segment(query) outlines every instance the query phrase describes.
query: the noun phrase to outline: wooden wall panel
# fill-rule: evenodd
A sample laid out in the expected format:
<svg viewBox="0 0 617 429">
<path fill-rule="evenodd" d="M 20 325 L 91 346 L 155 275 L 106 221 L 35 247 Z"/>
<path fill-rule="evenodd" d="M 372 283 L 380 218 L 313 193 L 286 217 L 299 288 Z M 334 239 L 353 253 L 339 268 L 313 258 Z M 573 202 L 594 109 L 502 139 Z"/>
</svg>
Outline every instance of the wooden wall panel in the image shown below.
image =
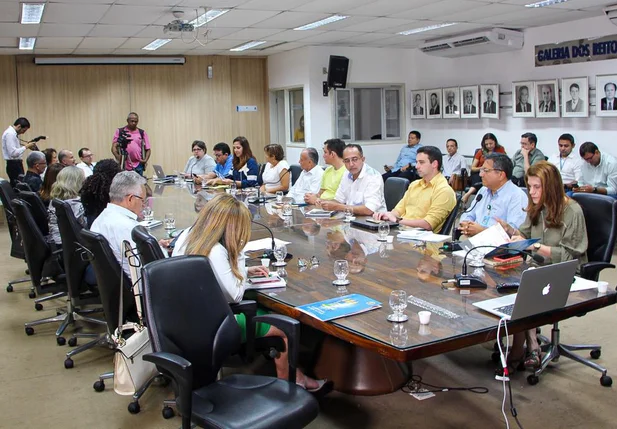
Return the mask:
<svg viewBox="0 0 617 429">
<path fill-rule="evenodd" d="M 262 58 L 231 58 L 231 79 L 232 83 L 231 96 L 231 107 L 232 127 L 234 135 L 244 135 L 249 141 L 254 154 L 259 162 L 264 162 L 263 148 L 270 142 L 269 119 L 269 111 L 267 65 L 267 61 Z M 257 105 L 257 112 L 236 112 L 236 105 Z"/>
<path fill-rule="evenodd" d="M 18 118 L 17 88 L 16 79 L 16 68 L 14 56 L 0 56 L 0 134 Z M 5 170 L 5 163 L 3 159 L 0 168 L 0 177 L 7 178 Z M 0 159 L 2 158 L 0 152 Z"/>
</svg>

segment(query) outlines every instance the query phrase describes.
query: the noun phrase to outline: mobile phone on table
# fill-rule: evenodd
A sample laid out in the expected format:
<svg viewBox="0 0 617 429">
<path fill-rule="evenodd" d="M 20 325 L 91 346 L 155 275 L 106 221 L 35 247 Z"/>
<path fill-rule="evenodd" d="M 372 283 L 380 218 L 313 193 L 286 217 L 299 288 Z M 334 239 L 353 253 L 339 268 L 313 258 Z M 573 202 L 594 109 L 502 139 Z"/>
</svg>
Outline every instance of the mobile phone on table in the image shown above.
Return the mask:
<svg viewBox="0 0 617 429">
<path fill-rule="evenodd" d="M 366 223 L 367 222 L 375 224 L 379 224 L 383 222 L 382 220 L 377 220 L 371 217 L 370 217 L 366 219 Z"/>
</svg>

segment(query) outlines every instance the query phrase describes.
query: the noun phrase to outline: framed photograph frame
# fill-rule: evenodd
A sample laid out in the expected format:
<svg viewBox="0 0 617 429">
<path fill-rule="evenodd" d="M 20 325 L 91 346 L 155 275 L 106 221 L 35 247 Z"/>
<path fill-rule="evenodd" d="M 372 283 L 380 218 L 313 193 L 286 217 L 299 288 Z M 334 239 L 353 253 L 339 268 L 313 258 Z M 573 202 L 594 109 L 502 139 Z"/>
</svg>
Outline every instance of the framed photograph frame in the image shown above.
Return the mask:
<svg viewBox="0 0 617 429">
<path fill-rule="evenodd" d="M 512 117 L 527 118 L 535 117 L 535 87 L 533 81 L 521 81 L 512 83 Z"/>
<path fill-rule="evenodd" d="M 615 97 L 617 90 L 617 75 L 596 75 L 596 89 L 595 93 L 596 109 L 596 116 L 601 117 L 617 117 L 617 100 Z"/>
<path fill-rule="evenodd" d="M 460 87 L 460 98 L 461 102 L 460 111 L 461 118 L 468 119 L 479 119 L 479 94 L 477 85 L 473 85 L 471 86 L 464 86 Z"/>
<path fill-rule="evenodd" d="M 498 84 L 484 84 L 480 86 L 480 114 L 482 118 L 499 119 L 500 115 L 500 102 L 499 93 L 500 89 Z"/>
<path fill-rule="evenodd" d="M 410 94 L 411 94 L 410 102 L 411 118 L 414 119 L 422 119 L 426 118 L 426 94 L 425 90 L 411 90 Z"/>
<path fill-rule="evenodd" d="M 583 77 L 563 78 L 561 79 L 562 101 L 562 117 L 566 118 L 571 117 L 589 117 L 589 89 L 588 76 Z"/>
<path fill-rule="evenodd" d="M 443 88 L 442 95 L 442 114 L 443 118 L 451 118 L 460 119 L 460 110 L 461 102 L 460 98 L 459 87 L 449 87 L 447 88 Z"/>
<path fill-rule="evenodd" d="M 427 119 L 435 119 L 442 118 L 442 104 L 441 106 L 442 98 L 442 89 L 440 88 L 425 90 L 425 96 L 426 108 L 425 110 Z"/>
<path fill-rule="evenodd" d="M 535 83 L 536 113 L 536 118 L 556 118 L 560 117 L 559 88 L 557 79 L 537 81 Z"/>
</svg>

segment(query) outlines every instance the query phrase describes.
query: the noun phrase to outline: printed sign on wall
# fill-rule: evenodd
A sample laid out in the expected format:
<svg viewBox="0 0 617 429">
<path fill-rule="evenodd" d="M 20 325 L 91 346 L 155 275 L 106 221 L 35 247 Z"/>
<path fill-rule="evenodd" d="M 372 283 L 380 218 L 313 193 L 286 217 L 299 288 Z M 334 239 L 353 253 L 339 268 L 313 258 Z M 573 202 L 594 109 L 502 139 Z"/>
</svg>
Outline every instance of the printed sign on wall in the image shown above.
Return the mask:
<svg viewBox="0 0 617 429">
<path fill-rule="evenodd" d="M 535 45 L 535 66 L 537 67 L 575 63 L 606 60 L 617 59 L 617 35 L 613 35 L 600 38 L 574 40 L 560 43 L 539 45 Z"/>
</svg>

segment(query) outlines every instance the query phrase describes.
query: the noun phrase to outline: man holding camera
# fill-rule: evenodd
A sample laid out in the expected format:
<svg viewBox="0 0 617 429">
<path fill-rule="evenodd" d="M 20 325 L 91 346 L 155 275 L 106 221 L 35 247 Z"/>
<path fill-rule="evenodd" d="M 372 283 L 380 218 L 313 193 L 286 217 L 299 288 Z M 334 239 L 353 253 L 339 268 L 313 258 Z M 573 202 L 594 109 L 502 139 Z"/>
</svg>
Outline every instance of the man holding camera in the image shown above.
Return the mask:
<svg viewBox="0 0 617 429">
<path fill-rule="evenodd" d="M 127 118 L 127 126 L 117 129 L 114 135 L 111 150 L 116 160 L 121 164 L 124 155 L 125 162 L 122 166 L 123 170 L 136 172 L 143 176 L 148 161 L 151 153 L 150 145 L 148 135 L 144 130 L 137 127 L 139 120 L 137 113 L 131 112 Z"/>
<path fill-rule="evenodd" d="M 30 123 L 26 118 L 20 117 L 15 121 L 13 125 L 8 127 L 4 132 L 2 136 L 2 150 L 3 156 L 6 162 L 6 171 L 10 180 L 11 186 L 15 186 L 19 175 L 24 174 L 24 170 L 22 156 L 26 149 L 35 150 L 39 150 L 36 146 L 36 142 L 29 142 L 23 145 L 20 142 L 19 136 L 25 133 L 30 127 Z"/>
</svg>

